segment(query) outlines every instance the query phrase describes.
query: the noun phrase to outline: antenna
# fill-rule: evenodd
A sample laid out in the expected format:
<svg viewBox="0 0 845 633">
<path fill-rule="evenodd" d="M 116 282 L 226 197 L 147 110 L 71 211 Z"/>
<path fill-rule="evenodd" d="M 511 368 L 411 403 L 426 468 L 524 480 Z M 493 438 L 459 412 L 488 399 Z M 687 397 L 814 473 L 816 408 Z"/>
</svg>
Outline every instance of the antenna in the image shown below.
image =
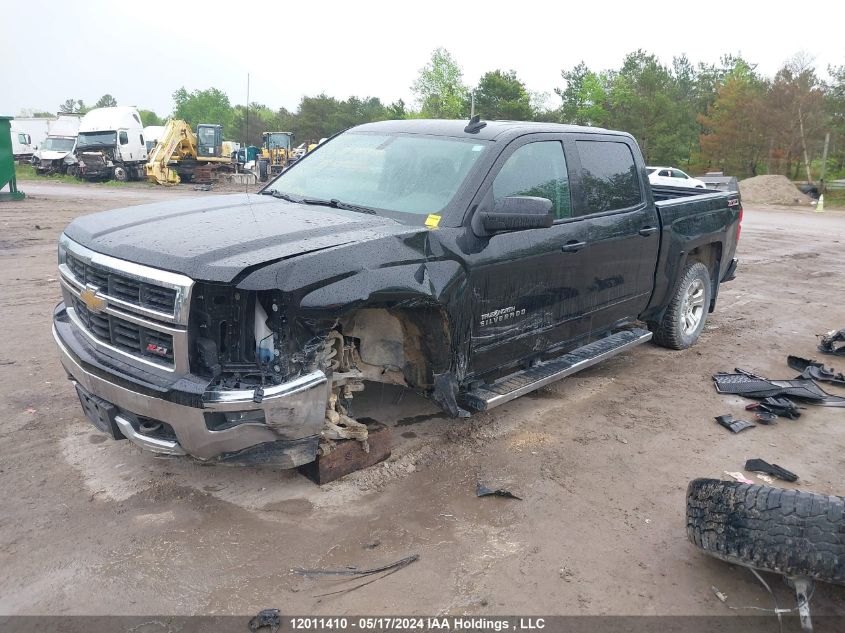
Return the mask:
<svg viewBox="0 0 845 633">
<path fill-rule="evenodd" d="M 250 102 L 249 98 L 250 86 L 250 75 L 248 72 L 247 75 L 246 102 L 245 112 L 246 126 L 244 153 L 245 165 L 248 161 L 249 147 L 249 107 Z M 244 178 L 245 189 L 245 193 L 248 193 L 248 185 L 247 183 L 248 179 Z"/>
</svg>

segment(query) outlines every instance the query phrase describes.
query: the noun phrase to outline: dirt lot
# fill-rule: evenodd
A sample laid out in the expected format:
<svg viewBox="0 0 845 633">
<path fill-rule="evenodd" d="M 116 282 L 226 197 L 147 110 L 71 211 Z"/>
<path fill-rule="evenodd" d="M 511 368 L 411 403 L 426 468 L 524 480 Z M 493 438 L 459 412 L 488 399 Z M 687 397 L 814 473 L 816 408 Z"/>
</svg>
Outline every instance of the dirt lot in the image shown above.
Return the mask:
<svg viewBox="0 0 845 633">
<path fill-rule="evenodd" d="M 845 326 L 843 300 L 845 213 L 746 208 L 738 280 L 724 286 L 718 307 L 697 347 L 679 353 L 647 345 L 492 412 L 458 421 L 442 418 L 431 404 L 414 394 L 374 386 L 357 410 L 395 426 L 395 453 L 389 462 L 319 489 L 295 472 L 207 466 L 142 454 L 127 442 L 108 441 L 86 421 L 60 366 L 50 333 L 50 312 L 59 298 L 54 248 L 62 227 L 79 214 L 176 196 L 215 196 L 190 190 L 23 183 L 29 197 L 20 203 L 0 203 L 0 407 L 0 477 L 3 493 L 0 536 L 0 614 L 251 614 L 270 605 L 301 614 L 730 614 L 712 594 L 712 584 L 728 595 L 730 604 L 771 607 L 771 600 L 748 572 L 703 556 L 686 541 L 683 497 L 688 479 L 739 470 L 747 458 L 760 457 L 798 472 L 802 489 L 844 494 L 845 410 L 816 407 L 800 419 L 732 435 L 712 421 L 715 414 L 743 414 L 744 400 L 716 395 L 709 376 L 738 366 L 776 379 L 793 377 L 785 362 L 788 353 L 817 358 L 815 333 Z M 352 593 L 316 598 L 345 585 L 292 575 L 293 567 L 374 566 L 419 552 L 418 563 Z M 814 613 L 845 614 L 845 590 L 820 585 L 814 600 Z M 514 489 L 524 501 L 474 497 L 476 481 Z M 775 582 L 782 605 L 790 603 L 788 589 Z"/>
</svg>

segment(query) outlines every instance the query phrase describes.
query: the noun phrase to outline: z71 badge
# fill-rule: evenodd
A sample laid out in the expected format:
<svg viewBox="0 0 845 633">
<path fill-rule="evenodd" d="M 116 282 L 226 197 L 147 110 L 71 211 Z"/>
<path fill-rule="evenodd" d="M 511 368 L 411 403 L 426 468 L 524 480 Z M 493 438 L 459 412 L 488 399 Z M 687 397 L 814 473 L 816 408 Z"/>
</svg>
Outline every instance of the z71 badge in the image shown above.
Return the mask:
<svg viewBox="0 0 845 633">
<path fill-rule="evenodd" d="M 515 306 L 511 306 L 504 308 L 495 310 L 491 312 L 481 315 L 480 325 L 485 326 L 504 321 L 509 320 L 525 315 L 526 309 L 517 310 Z"/>
</svg>

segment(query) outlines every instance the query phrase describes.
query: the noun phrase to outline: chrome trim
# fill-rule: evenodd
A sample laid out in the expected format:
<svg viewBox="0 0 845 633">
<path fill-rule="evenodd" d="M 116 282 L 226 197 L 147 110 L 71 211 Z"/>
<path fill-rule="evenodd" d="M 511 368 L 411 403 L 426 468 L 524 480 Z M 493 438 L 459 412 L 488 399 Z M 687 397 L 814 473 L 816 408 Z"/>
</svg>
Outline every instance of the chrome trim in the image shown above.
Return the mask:
<svg viewBox="0 0 845 633">
<path fill-rule="evenodd" d="M 125 351 L 97 338 L 83 323 L 72 306 L 66 306 L 67 313 L 71 321 L 92 344 L 97 349 L 104 350 L 121 355 L 135 362 L 170 372 L 188 373 L 187 363 L 187 355 L 177 354 L 177 350 L 187 346 L 187 331 L 179 331 L 179 337 L 173 335 L 174 355 L 174 366 L 166 361 L 159 362 Z M 150 328 L 164 331 L 160 328 Z"/>
<path fill-rule="evenodd" d="M 175 308 L 173 313 L 162 313 L 127 302 L 122 302 L 138 312 L 148 311 L 152 312 L 151 316 L 158 314 L 181 325 L 188 325 L 190 297 L 194 281 L 187 276 L 154 268 L 95 252 L 73 241 L 63 233 L 59 241 L 59 268 L 63 275 L 74 280 L 79 286 L 83 285 L 72 273 L 66 263 L 66 254 L 69 253 L 85 263 L 99 266 L 136 280 L 176 290 Z M 121 301 L 102 292 L 102 296 L 111 301 Z"/>
<path fill-rule="evenodd" d="M 129 420 L 119 415 L 115 415 L 115 421 L 124 436 L 142 449 L 151 451 L 156 453 L 170 455 L 187 455 L 186 451 L 175 441 L 161 439 L 144 435 L 136 431 Z"/>
<path fill-rule="evenodd" d="M 208 391 L 203 395 L 203 402 L 206 408 L 215 411 L 221 411 L 243 410 L 245 406 L 254 402 L 255 388 L 250 390 Z M 327 385 L 327 378 L 324 372 L 319 370 L 297 378 L 290 382 L 264 387 L 262 403 L 267 400 L 286 397 L 323 385 Z"/>
<path fill-rule="evenodd" d="M 169 335 L 173 338 L 173 362 L 151 359 L 118 348 L 96 337 L 83 323 L 70 303 L 66 301 L 68 313 L 72 321 L 98 349 L 110 351 L 142 364 L 171 372 L 189 373 L 189 349 L 187 329 L 191 295 L 195 281 L 183 275 L 153 268 L 98 253 L 79 244 L 62 234 L 59 241 L 58 256 L 61 287 L 67 292 L 81 300 L 80 294 L 86 287 L 82 281 L 76 278 L 66 262 L 68 253 L 87 265 L 94 265 L 108 271 L 145 283 L 176 290 L 176 295 L 173 314 L 162 312 L 110 296 L 107 289 L 97 289 L 96 296 L 107 301 L 103 312 L 143 327 Z"/>
<path fill-rule="evenodd" d="M 112 296 L 98 289 L 97 296 L 106 300 L 109 305 L 115 305 L 123 308 L 158 320 L 173 321 L 173 315 L 144 307 Z M 77 294 L 86 288 L 74 275 L 67 264 L 63 263 L 59 265 L 60 281 L 72 287 Z"/>
<path fill-rule="evenodd" d="M 521 396 L 536 390 L 563 378 L 576 373 L 590 367 L 639 345 L 646 343 L 652 339 L 653 333 L 649 331 L 644 333 L 636 338 L 606 352 L 580 361 L 566 367 L 560 371 L 544 377 L 508 393 L 502 394 L 496 394 L 489 398 L 484 399 L 487 406 L 482 410 L 486 411 L 511 401 Z M 478 389 L 476 393 L 484 392 L 484 387 Z"/>
<path fill-rule="evenodd" d="M 118 385 L 85 370 L 76 360 L 60 336 L 54 322 L 52 332 L 60 353 L 61 364 L 73 379 L 88 391 L 127 412 L 167 423 L 172 427 L 180 447 L 189 455 L 205 460 L 221 454 L 236 452 L 264 442 L 301 439 L 318 435 L 322 429 L 328 392 L 327 381 L 321 383 L 319 375 L 309 374 L 311 381 L 295 381 L 299 386 L 288 389 L 283 385 L 260 403 L 242 402 L 239 410 L 263 409 L 267 424 L 248 423 L 217 431 L 208 430 L 205 420 L 205 413 L 217 410 L 211 402 L 208 408 L 191 407 L 137 392 Z"/>
</svg>

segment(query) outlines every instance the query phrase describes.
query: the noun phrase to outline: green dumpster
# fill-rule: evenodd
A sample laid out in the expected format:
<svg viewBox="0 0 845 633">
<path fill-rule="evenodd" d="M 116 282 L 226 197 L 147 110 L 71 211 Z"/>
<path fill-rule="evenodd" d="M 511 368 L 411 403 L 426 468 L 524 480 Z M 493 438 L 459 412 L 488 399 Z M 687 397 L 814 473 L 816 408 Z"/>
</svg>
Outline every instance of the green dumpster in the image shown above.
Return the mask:
<svg viewBox="0 0 845 633">
<path fill-rule="evenodd" d="M 0 116 L 0 201 L 9 199 L 16 200 L 24 199 L 25 193 L 17 191 L 14 159 L 11 140 L 10 123 L 13 117 L 4 116 Z M 8 185 L 10 190 L 7 192 L 2 191 Z"/>
</svg>

